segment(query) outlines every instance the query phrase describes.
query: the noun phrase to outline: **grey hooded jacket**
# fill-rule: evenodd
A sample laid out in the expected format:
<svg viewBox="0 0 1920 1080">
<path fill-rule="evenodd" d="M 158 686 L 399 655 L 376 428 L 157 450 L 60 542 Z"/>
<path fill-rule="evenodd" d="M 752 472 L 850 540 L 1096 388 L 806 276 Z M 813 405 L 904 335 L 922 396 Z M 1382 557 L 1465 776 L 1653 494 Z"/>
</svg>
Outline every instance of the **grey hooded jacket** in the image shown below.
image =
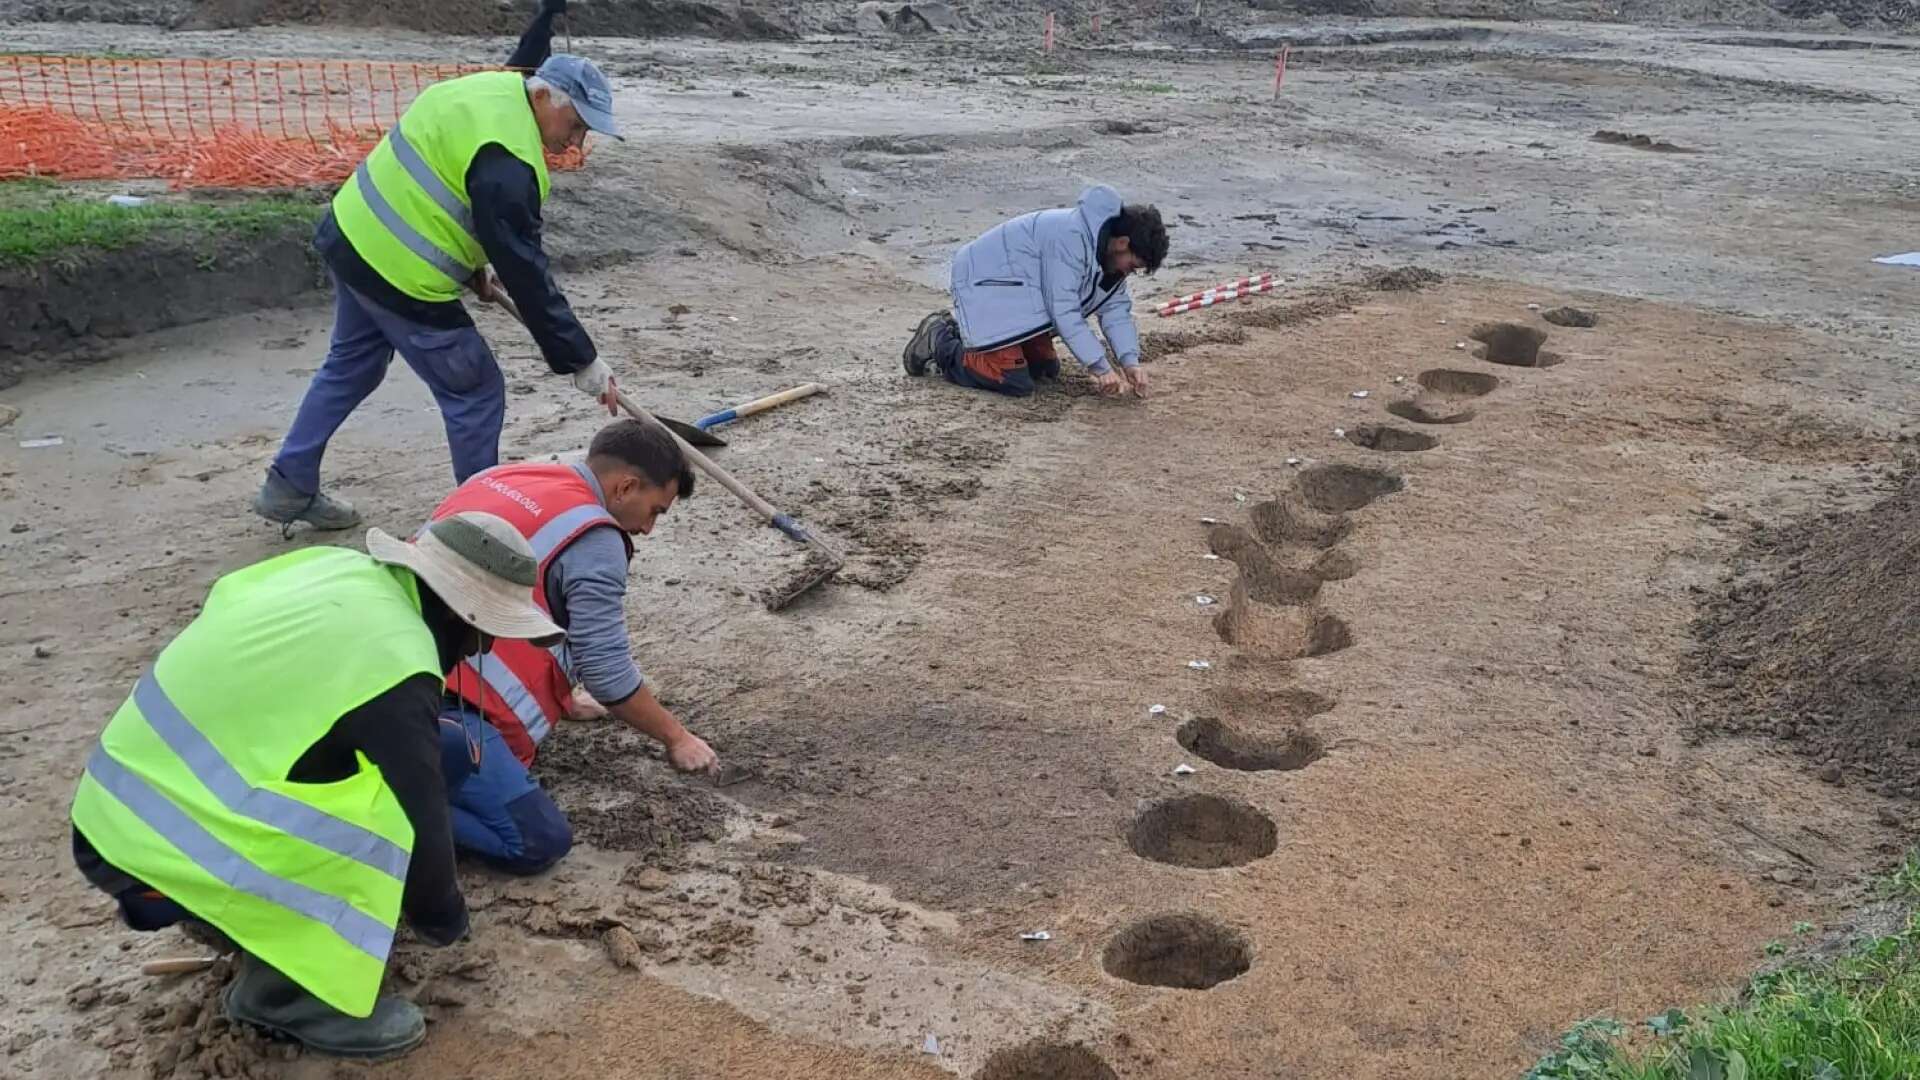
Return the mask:
<svg viewBox="0 0 1920 1080">
<path fill-rule="evenodd" d="M 1121 211 L 1123 201 L 1113 188 L 1100 184 L 1082 194 L 1076 207 L 1033 212 L 999 225 L 960 250 L 953 259 L 951 285 L 955 316 L 966 350 L 975 352 L 1001 348 L 1049 332 L 1058 334 L 1078 360 L 1093 374 L 1105 374 L 1109 368 L 1106 352 L 1088 325 L 1087 316 L 1097 315 L 1108 344 L 1121 365 L 1130 368 L 1139 363 L 1139 338 L 1132 314 L 1132 300 L 1124 278 L 1113 290 L 1100 289 L 1102 274 L 1096 252 L 1101 228 Z"/>
</svg>

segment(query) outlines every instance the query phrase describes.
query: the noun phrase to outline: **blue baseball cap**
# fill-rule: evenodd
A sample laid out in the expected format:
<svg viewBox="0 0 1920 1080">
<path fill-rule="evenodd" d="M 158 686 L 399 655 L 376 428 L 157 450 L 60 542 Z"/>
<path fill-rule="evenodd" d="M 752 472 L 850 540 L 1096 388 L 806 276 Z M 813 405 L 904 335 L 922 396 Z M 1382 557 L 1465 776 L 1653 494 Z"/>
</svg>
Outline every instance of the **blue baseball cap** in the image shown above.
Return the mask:
<svg viewBox="0 0 1920 1080">
<path fill-rule="evenodd" d="M 619 132 L 612 113 L 613 101 L 610 83 L 596 65 L 583 57 L 566 54 L 555 54 L 538 67 L 534 75 L 567 94 L 582 120 L 590 130 L 625 141 Z"/>
</svg>

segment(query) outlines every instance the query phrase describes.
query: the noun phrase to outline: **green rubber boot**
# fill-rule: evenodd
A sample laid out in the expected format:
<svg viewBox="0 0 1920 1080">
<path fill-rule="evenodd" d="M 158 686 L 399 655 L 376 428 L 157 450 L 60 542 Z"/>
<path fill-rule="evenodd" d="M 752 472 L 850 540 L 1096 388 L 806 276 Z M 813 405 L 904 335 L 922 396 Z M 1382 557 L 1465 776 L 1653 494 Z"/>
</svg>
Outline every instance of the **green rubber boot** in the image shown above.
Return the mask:
<svg viewBox="0 0 1920 1080">
<path fill-rule="evenodd" d="M 298 1042 L 311 1051 L 325 1056 L 366 1060 L 386 1059 L 403 1055 L 420 1044 L 426 1036 L 424 1015 L 412 1002 L 394 995 L 381 995 L 368 1018 L 354 1018 L 331 1008 L 275 969 L 251 955 L 242 954 L 238 975 L 226 990 L 224 1002 L 228 1019 L 257 1027 Z"/>
</svg>

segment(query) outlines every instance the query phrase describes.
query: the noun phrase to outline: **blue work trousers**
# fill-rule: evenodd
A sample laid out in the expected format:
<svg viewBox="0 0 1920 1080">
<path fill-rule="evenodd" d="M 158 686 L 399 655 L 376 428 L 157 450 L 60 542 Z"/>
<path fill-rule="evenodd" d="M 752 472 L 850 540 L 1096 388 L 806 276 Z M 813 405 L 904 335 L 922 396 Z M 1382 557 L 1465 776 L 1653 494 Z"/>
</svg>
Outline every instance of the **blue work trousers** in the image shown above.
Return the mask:
<svg viewBox="0 0 1920 1080">
<path fill-rule="evenodd" d="M 441 410 L 449 443 L 456 485 L 497 463 L 505 406 L 505 380 L 487 342 L 473 325 L 446 330 L 418 323 L 377 306 L 335 279 L 335 321 L 328 355 L 313 377 L 272 468 L 295 489 L 307 495 L 318 493 L 321 460 L 330 438 L 357 406 L 381 384 L 396 351 L 430 388 Z"/>
<path fill-rule="evenodd" d="M 477 856 L 504 872 L 521 875 L 540 873 L 560 860 L 571 848 L 573 834 L 565 816 L 517 758 L 494 727 L 467 707 L 450 702 L 440 717 L 443 767 L 451 813 L 451 825 L 456 849 Z"/>
</svg>

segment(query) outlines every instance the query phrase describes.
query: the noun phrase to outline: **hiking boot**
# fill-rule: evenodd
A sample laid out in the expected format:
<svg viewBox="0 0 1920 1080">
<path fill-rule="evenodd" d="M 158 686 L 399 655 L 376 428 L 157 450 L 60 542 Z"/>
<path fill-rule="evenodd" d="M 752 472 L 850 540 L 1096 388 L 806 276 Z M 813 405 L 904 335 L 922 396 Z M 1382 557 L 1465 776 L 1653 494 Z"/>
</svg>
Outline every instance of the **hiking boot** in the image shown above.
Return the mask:
<svg viewBox="0 0 1920 1080">
<path fill-rule="evenodd" d="M 264 483 L 252 502 L 253 511 L 269 521 L 288 526 L 299 521 L 308 522 L 315 530 L 332 531 L 352 528 L 360 524 L 361 517 L 351 504 L 319 493 L 310 495 L 299 492 L 276 471 L 269 469 Z"/>
<path fill-rule="evenodd" d="M 907 374 L 918 377 L 925 375 L 936 357 L 936 337 L 942 326 L 950 317 L 947 312 L 935 312 L 923 318 L 903 352 L 903 365 Z"/>
<path fill-rule="evenodd" d="M 315 1053 L 332 1057 L 374 1060 L 399 1056 L 419 1045 L 426 1036 L 425 1020 L 419 1008 L 407 999 L 381 994 L 368 1018 L 354 1018 L 331 1008 L 280 972 L 251 955 L 243 954 L 238 975 L 224 993 L 224 1006 L 228 1018 L 296 1041 Z"/>
</svg>

